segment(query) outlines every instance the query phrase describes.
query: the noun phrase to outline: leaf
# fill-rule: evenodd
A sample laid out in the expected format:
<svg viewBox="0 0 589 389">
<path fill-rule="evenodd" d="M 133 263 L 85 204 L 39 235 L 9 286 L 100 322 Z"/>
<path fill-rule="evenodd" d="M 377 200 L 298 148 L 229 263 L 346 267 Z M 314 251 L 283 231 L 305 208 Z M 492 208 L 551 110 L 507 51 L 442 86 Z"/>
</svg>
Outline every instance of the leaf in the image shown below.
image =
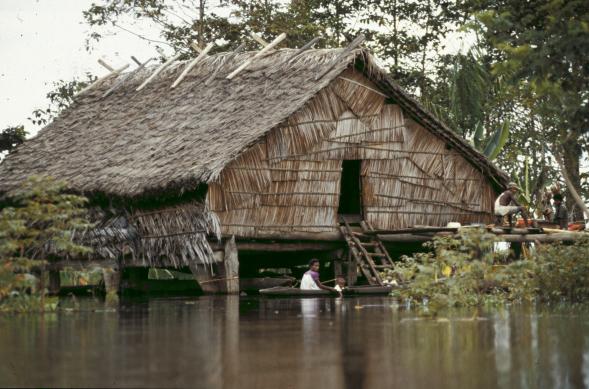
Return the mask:
<svg viewBox="0 0 589 389">
<path fill-rule="evenodd" d="M 509 121 L 504 121 L 501 128 L 496 131 L 485 148 L 483 153 L 491 160 L 494 160 L 499 154 L 505 145 L 508 139 L 510 126 Z"/>
<path fill-rule="evenodd" d="M 449 277 L 452 273 L 452 268 L 450 266 L 446 265 L 445 265 L 442 270 L 442 274 L 446 277 Z"/>
<path fill-rule="evenodd" d="M 480 150 L 482 144 L 484 127 L 482 123 L 480 121 L 476 123 L 474 137 L 473 139 L 475 148 L 479 149 Z"/>
</svg>

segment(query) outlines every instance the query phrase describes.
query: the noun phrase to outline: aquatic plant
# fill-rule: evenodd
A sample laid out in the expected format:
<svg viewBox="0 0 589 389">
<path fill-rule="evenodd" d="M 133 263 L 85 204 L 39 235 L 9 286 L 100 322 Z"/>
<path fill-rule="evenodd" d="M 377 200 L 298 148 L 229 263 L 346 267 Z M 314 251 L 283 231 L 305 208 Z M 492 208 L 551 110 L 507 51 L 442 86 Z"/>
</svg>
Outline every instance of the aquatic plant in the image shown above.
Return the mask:
<svg viewBox="0 0 589 389">
<path fill-rule="evenodd" d="M 50 178 L 31 177 L 17 190 L 9 194 L 5 199 L 5 205 L 0 212 L 0 311 L 41 311 L 54 308 L 54 303 L 45 299 L 46 265 L 51 261 L 89 253 L 90 249 L 75 242 L 73 238 L 76 232 L 90 227 L 85 206 L 87 202 L 87 198 L 63 192 L 66 185 Z"/>
<path fill-rule="evenodd" d="M 462 229 L 457 237 L 438 237 L 425 245 L 430 251 L 403 258 L 384 276 L 397 278 L 403 286 L 392 293 L 403 302 L 411 301 L 424 303 L 433 308 L 451 306 L 472 306 L 530 300 L 582 302 L 589 298 L 589 237 L 584 237 L 573 244 L 551 244 L 539 245 L 528 251 L 527 258 L 513 261 L 508 260 L 509 253 L 493 249 L 498 238 L 482 229 Z"/>
</svg>

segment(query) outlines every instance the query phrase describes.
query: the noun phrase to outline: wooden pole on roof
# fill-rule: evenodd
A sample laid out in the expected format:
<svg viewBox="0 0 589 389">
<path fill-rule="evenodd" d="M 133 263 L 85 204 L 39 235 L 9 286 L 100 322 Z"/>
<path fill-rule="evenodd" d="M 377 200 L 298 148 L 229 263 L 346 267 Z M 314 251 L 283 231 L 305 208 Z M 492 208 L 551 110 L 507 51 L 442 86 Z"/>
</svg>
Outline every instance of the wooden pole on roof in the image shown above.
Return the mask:
<svg viewBox="0 0 589 389">
<path fill-rule="evenodd" d="M 171 86 L 171 88 L 175 88 L 185 77 L 194 66 L 207 55 L 208 52 L 214 47 L 214 43 L 212 42 L 207 45 L 205 49 L 201 51 L 199 55 L 193 60 L 189 63 L 180 75 L 174 82 Z"/>
<path fill-rule="evenodd" d="M 299 49 L 283 63 L 287 63 L 291 61 L 297 57 L 305 51 L 310 49 L 322 38 L 320 37 L 314 37 L 314 38 Z"/>
<path fill-rule="evenodd" d="M 365 41 L 365 37 L 364 34 L 360 34 L 332 61 L 332 62 L 326 66 L 324 70 L 315 77 L 315 81 L 317 81 L 327 74 L 334 66 L 340 62 L 342 58 L 346 56 L 347 54 Z"/>
<path fill-rule="evenodd" d="M 267 42 L 261 37 L 253 32 L 250 32 L 250 36 L 263 47 L 265 47 L 269 45 L 269 43 Z"/>
<path fill-rule="evenodd" d="M 110 72 L 116 71 L 115 70 L 115 69 L 104 61 L 105 60 L 99 59 L 96 61 L 102 66 L 108 70 Z"/>
<path fill-rule="evenodd" d="M 232 53 L 228 55 L 224 61 L 224 63 L 227 63 L 234 59 L 239 53 L 245 49 L 245 43 L 241 43 Z M 220 64 L 211 75 L 205 82 L 205 86 L 208 86 L 215 78 L 221 69 L 222 67 Z"/>
<path fill-rule="evenodd" d="M 247 60 L 241 65 L 226 77 L 226 78 L 230 80 L 236 76 L 240 72 L 246 68 L 256 59 L 260 57 L 272 49 L 276 46 L 286 38 L 286 34 L 284 32 L 280 35 L 255 55 Z"/>
<path fill-rule="evenodd" d="M 137 58 L 132 55 L 131 58 L 138 66 L 142 66 L 142 64 Z"/>
<path fill-rule="evenodd" d="M 177 53 L 177 54 L 170 58 L 163 64 L 149 77 L 136 89 L 136 91 L 140 91 L 160 73 L 171 64 L 180 57 L 181 53 Z"/>
<path fill-rule="evenodd" d="M 203 49 L 199 46 L 197 42 L 192 42 L 190 45 L 193 50 L 200 54 L 201 52 L 202 54 Z"/>
<path fill-rule="evenodd" d="M 116 69 L 108 74 L 95 80 L 94 82 L 85 88 L 80 91 L 77 95 L 80 95 L 84 93 L 93 88 L 104 81 L 105 80 L 115 75 L 117 75 L 129 67 L 129 64 L 126 64 L 126 65 L 118 69 Z"/>
<path fill-rule="evenodd" d="M 154 59 L 155 58 L 150 58 L 143 63 L 139 62 L 139 61 L 136 57 L 132 56 L 131 57 L 135 63 L 136 62 L 139 65 L 134 71 L 130 72 L 123 77 L 118 81 L 108 90 L 102 95 L 102 98 L 106 97 L 117 89 L 127 80 L 132 76 L 145 67 L 148 63 Z"/>
</svg>

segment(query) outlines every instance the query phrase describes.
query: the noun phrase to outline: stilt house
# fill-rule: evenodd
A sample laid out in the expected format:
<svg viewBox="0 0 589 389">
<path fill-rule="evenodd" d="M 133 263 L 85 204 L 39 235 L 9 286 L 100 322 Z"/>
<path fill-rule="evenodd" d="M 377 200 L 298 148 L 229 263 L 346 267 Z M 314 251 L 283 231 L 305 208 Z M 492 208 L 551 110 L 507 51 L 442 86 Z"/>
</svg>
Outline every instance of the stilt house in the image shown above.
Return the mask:
<svg viewBox="0 0 589 389">
<path fill-rule="evenodd" d="M 345 242 L 341 233 L 339 215 L 355 215 L 375 230 L 394 230 L 418 225 L 445 226 L 448 222 L 473 223 L 492 222 L 493 200 L 506 182 L 506 175 L 458 135 L 445 126 L 391 80 L 367 50 L 360 48 L 346 51 L 342 49 L 308 50 L 279 49 L 253 61 L 251 65 L 231 79 L 226 76 L 250 58 L 254 53 L 225 53 L 206 57 L 190 70 L 179 84 L 172 86 L 186 67 L 182 62 L 168 67 L 138 91 L 138 87 L 154 72 L 150 68 L 112 76 L 77 96 L 74 103 L 40 133 L 23 144 L 0 164 L 0 190 L 7 192 L 31 175 L 48 175 L 67 182 L 70 189 L 88 196 L 102 209 L 101 233 L 108 236 L 96 251 L 108 259 L 124 257 L 134 266 L 191 266 L 216 262 L 214 251 L 223 249 L 218 240 L 234 236 L 241 256 L 240 244 L 248 251 L 280 249 L 278 242 Z M 125 230 L 125 235 L 107 233 Z"/>
</svg>

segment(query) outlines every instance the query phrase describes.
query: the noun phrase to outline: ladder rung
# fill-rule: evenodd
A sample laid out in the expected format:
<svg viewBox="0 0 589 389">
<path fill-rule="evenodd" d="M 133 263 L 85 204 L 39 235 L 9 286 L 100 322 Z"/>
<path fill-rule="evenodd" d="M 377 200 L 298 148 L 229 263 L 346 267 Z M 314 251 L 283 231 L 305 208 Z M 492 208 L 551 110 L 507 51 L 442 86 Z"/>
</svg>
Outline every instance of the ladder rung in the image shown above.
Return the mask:
<svg viewBox="0 0 589 389">
<path fill-rule="evenodd" d="M 389 269 L 393 267 L 390 265 L 374 265 L 375 268 L 380 269 L 386 269 L 388 268 Z"/>
<path fill-rule="evenodd" d="M 363 246 L 374 247 L 378 246 L 378 244 L 377 243 L 367 242 L 361 242 L 361 243 Z"/>
<path fill-rule="evenodd" d="M 367 253 L 369 256 L 374 257 L 384 257 L 387 255 L 383 253 Z"/>
</svg>

